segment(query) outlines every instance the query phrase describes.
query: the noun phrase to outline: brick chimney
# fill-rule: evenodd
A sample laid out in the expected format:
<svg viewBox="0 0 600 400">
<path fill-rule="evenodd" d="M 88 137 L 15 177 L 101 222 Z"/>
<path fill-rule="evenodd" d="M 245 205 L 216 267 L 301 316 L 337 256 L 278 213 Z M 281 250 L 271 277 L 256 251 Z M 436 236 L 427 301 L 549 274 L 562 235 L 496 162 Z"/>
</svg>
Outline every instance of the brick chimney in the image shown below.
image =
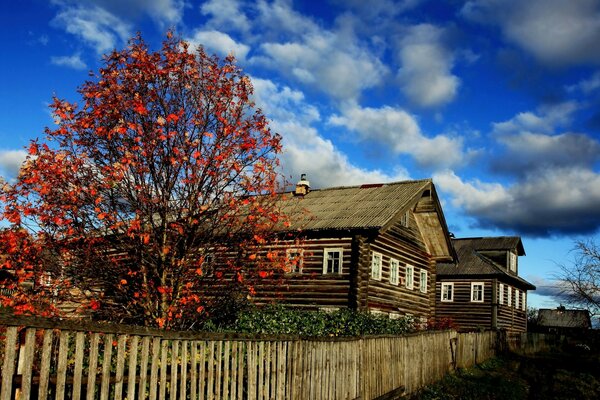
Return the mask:
<svg viewBox="0 0 600 400">
<path fill-rule="evenodd" d="M 302 196 L 306 195 L 309 191 L 310 189 L 310 185 L 308 180 L 306 180 L 306 174 L 301 174 L 301 176 L 300 180 L 296 185 L 296 187 L 294 193 L 295 196 Z"/>
</svg>

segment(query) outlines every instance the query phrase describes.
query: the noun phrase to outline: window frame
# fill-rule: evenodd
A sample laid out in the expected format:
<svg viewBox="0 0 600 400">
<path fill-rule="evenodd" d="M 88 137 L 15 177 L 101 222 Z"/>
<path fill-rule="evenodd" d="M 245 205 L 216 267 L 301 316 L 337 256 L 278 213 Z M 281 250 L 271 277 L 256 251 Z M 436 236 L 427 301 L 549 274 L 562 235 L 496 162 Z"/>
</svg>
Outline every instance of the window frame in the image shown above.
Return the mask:
<svg viewBox="0 0 600 400">
<path fill-rule="evenodd" d="M 419 286 L 419 291 L 422 293 L 427 293 L 428 289 L 428 271 L 424 269 L 420 269 L 419 274 L 420 279 Z"/>
<path fill-rule="evenodd" d="M 520 309 L 520 292 L 519 290 L 515 288 L 515 304 L 514 306 L 516 310 Z"/>
<path fill-rule="evenodd" d="M 526 307 L 527 293 L 526 291 L 522 291 L 522 299 L 521 297 L 522 302 L 521 303 L 523 312 L 524 311 L 526 311 Z"/>
<path fill-rule="evenodd" d="M 504 305 L 504 297 L 505 299 L 504 292 L 504 285 L 503 283 L 499 283 L 499 292 L 498 301 L 500 305 Z"/>
<path fill-rule="evenodd" d="M 443 302 L 453 302 L 454 298 L 454 282 L 442 282 L 441 285 L 440 301 Z M 445 293 L 446 295 L 445 288 L 449 286 L 450 290 L 449 292 L 450 294 L 449 298 L 444 298 Z"/>
<path fill-rule="evenodd" d="M 405 285 L 406 289 L 413 290 L 414 288 L 414 266 L 410 265 L 411 264 L 406 264 L 405 267 Z M 409 273 L 410 270 L 410 275 Z"/>
<path fill-rule="evenodd" d="M 382 281 L 383 257 L 381 253 L 373 251 L 372 253 L 371 266 L 371 279 L 378 281 Z M 376 267 L 376 259 L 380 259 L 379 260 L 378 264 L 376 269 Z"/>
<path fill-rule="evenodd" d="M 343 248 L 337 247 L 333 247 L 329 248 L 323 248 L 323 275 L 342 275 L 343 269 Z M 327 268 L 328 266 L 328 255 L 331 253 L 335 253 L 339 253 L 339 272 L 328 272 Z"/>
<path fill-rule="evenodd" d="M 399 269 L 400 265 L 399 260 L 392 258 L 390 258 L 389 264 L 390 272 L 389 283 L 393 285 L 399 285 L 400 279 L 399 273 L 400 271 Z"/>
<path fill-rule="evenodd" d="M 508 259 L 509 271 L 512 272 L 517 273 L 517 265 L 518 259 L 517 254 L 516 254 L 511 251 L 509 251 L 508 254 Z"/>
<path fill-rule="evenodd" d="M 286 259 L 285 263 L 286 267 L 291 266 L 290 271 L 286 271 L 287 274 L 303 274 L 304 248 L 297 248 L 293 247 L 295 248 L 290 248 L 286 249 Z M 293 254 L 297 254 L 298 262 L 294 264 L 291 264 L 291 260 L 290 255 Z"/>
<path fill-rule="evenodd" d="M 509 284 L 508 286 L 507 304 L 510 307 L 512 307 L 512 288 Z"/>
<path fill-rule="evenodd" d="M 483 282 L 471 282 L 471 289 L 470 302 L 479 303 L 483 303 L 485 300 L 484 292 L 485 288 L 485 283 Z M 476 299 L 474 298 L 475 290 L 474 290 L 476 286 L 480 286 L 481 288 L 481 292 L 480 290 L 481 297 L 480 299 Z"/>
</svg>

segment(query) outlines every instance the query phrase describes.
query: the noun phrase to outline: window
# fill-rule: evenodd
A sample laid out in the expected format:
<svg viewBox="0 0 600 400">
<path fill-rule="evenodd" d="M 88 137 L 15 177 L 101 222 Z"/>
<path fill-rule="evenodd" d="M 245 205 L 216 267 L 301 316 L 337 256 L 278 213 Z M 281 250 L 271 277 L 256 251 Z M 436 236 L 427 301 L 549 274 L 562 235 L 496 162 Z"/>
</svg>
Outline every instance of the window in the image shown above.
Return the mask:
<svg viewBox="0 0 600 400">
<path fill-rule="evenodd" d="M 453 283 L 442 283 L 441 286 L 441 301 L 444 302 L 452 302 L 453 300 Z"/>
<path fill-rule="evenodd" d="M 525 311 L 526 309 L 526 292 L 524 292 L 526 291 L 522 292 L 522 303 L 521 301 L 522 310 Z"/>
<path fill-rule="evenodd" d="M 427 292 L 428 283 L 427 280 L 428 274 L 426 270 L 422 269 L 420 271 L 420 279 L 419 286 L 420 292 L 425 293 Z"/>
<path fill-rule="evenodd" d="M 291 248 L 286 250 L 286 273 L 297 273 L 301 274 L 303 266 L 303 249 Z"/>
<path fill-rule="evenodd" d="M 515 289 L 515 308 L 518 309 L 519 309 L 520 297 L 520 291 L 517 289 Z"/>
<path fill-rule="evenodd" d="M 484 283 L 482 282 L 472 282 L 471 285 L 471 301 L 474 302 L 483 302 L 484 300 Z"/>
<path fill-rule="evenodd" d="M 504 304 L 504 284 L 500 283 L 499 286 L 499 298 L 498 300 L 500 305 Z"/>
<path fill-rule="evenodd" d="M 397 285 L 398 285 L 399 281 L 399 261 L 395 259 L 390 259 L 390 276 L 389 280 L 390 284 Z"/>
<path fill-rule="evenodd" d="M 406 265 L 405 276 L 405 284 L 407 289 L 413 289 L 414 268 L 414 267 L 410 265 Z"/>
<path fill-rule="evenodd" d="M 516 272 L 517 268 L 517 256 L 515 253 L 511 252 L 509 252 L 509 268 L 511 272 Z"/>
<path fill-rule="evenodd" d="M 343 249 L 339 248 L 324 248 L 323 270 L 323 274 L 342 274 Z"/>
<path fill-rule="evenodd" d="M 512 287 L 510 286 L 508 286 L 508 290 L 507 303 L 508 306 L 512 306 Z"/>
<path fill-rule="evenodd" d="M 375 280 L 381 280 L 382 272 L 382 254 L 374 252 L 372 254 L 371 274 L 371 278 Z"/>
</svg>

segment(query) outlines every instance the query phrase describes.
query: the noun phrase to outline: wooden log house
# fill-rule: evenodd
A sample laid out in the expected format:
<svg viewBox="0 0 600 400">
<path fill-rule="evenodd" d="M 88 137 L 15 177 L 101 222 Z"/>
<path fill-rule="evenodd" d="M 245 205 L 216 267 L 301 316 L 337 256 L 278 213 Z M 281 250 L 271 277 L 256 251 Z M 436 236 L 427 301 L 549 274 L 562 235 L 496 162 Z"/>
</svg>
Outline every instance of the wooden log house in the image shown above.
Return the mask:
<svg viewBox="0 0 600 400">
<path fill-rule="evenodd" d="M 526 255 L 520 237 L 510 237 L 487 237 L 452 239 L 457 256 L 457 263 L 438 263 L 436 290 L 436 319 L 449 318 L 463 331 L 483 329 L 504 329 L 515 332 L 523 332 L 527 330 L 527 290 L 535 290 L 535 286 L 518 276 L 518 257 Z"/>
<path fill-rule="evenodd" d="M 429 179 L 403 182 L 310 190 L 309 183 L 303 178 L 292 192 L 283 194 L 281 204 L 283 210 L 291 219 L 292 225 L 286 232 L 296 232 L 301 239 L 287 244 L 287 256 L 294 261 L 293 270 L 280 285 L 257 287 L 255 302 L 260 303 L 275 301 L 291 306 L 310 309 L 329 309 L 348 308 L 388 314 L 391 318 L 409 315 L 422 319 L 434 317 L 436 268 L 437 262 L 453 262 L 454 256 L 449 234 L 434 184 Z"/>
</svg>

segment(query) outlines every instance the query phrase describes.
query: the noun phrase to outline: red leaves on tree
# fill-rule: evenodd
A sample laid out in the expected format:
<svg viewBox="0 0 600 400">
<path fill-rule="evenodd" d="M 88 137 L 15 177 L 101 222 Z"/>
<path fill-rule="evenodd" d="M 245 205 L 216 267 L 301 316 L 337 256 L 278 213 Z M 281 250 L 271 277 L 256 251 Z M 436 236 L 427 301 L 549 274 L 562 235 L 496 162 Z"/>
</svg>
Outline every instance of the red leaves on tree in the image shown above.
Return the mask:
<svg viewBox="0 0 600 400">
<path fill-rule="evenodd" d="M 20 279 L 31 275 L 48 274 L 53 284 L 36 292 L 58 304 L 62 301 L 77 301 L 92 310 L 96 318 L 171 328 L 190 326 L 223 293 L 253 293 L 252 276 L 265 269 L 271 271 L 277 262 L 273 256 L 248 258 L 273 237 L 273 227 L 283 220 L 276 206 L 278 154 L 281 150 L 280 137 L 269 130 L 267 120 L 251 101 L 252 86 L 231 57 L 222 60 L 206 54 L 202 48 L 193 52 L 169 32 L 160 51 L 151 52 L 139 36 L 131 40 L 126 49 L 108 54 L 97 76 L 80 87 L 81 106 L 56 98 L 50 106 L 56 118 L 57 128 L 46 130 L 47 142 L 31 142 L 29 156 L 16 182 L 0 189 L 0 220 L 7 220 L 12 226 L 3 233 L 1 254 L 7 254 L 3 266 Z M 14 311 L 31 312 L 40 297 L 23 291 L 23 300 Z M 27 236 L 18 238 L 21 232 L 27 232 Z M 11 303 L 3 297 L 2 304 Z"/>
</svg>

